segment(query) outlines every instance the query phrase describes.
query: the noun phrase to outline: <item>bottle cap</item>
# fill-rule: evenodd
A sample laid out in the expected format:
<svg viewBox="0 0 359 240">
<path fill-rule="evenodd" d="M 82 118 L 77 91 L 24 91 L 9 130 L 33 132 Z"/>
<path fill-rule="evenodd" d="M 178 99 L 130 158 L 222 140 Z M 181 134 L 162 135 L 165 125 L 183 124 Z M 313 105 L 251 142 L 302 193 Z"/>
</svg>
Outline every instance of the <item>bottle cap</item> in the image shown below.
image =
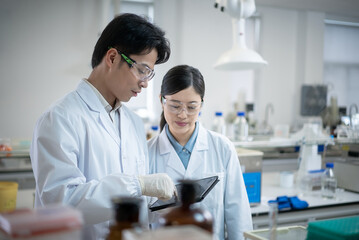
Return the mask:
<svg viewBox="0 0 359 240">
<path fill-rule="evenodd" d="M 331 162 L 327 162 L 329 163 L 326 163 L 326 168 L 333 168 L 334 166 L 335 165 Z"/>
<path fill-rule="evenodd" d="M 191 204 L 195 202 L 196 190 L 197 192 L 196 188 L 198 188 L 198 184 L 195 181 L 187 179 L 183 179 L 185 180 L 180 180 L 181 186 L 180 194 L 181 200 L 183 204 Z"/>
<path fill-rule="evenodd" d="M 237 116 L 245 116 L 245 112 L 237 112 Z"/>
<path fill-rule="evenodd" d="M 158 129 L 158 126 L 156 125 L 152 126 L 151 125 L 151 129 L 155 131 L 159 130 Z"/>
<path fill-rule="evenodd" d="M 121 222 L 125 221 L 134 222 L 138 222 L 139 220 L 139 213 L 140 207 L 142 200 L 141 198 L 127 197 L 118 196 L 113 198 L 112 197 L 112 201 L 113 207 L 115 211 L 115 217 L 116 221 Z"/>
<path fill-rule="evenodd" d="M 222 112 L 215 112 L 215 116 L 222 116 Z"/>
</svg>

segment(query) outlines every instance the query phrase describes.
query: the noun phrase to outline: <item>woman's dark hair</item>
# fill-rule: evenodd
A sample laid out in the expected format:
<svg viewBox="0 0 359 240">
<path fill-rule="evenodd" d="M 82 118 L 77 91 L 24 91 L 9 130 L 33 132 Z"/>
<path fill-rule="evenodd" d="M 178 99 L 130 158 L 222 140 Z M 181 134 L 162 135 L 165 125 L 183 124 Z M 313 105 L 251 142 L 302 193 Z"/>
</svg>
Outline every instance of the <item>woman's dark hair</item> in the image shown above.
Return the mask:
<svg viewBox="0 0 359 240">
<path fill-rule="evenodd" d="M 156 49 L 158 53 L 156 64 L 164 63 L 169 59 L 170 53 L 170 45 L 168 40 L 164 37 L 165 33 L 158 27 L 149 22 L 144 18 L 134 14 L 126 13 L 115 17 L 106 27 L 103 31 L 95 46 L 92 58 L 92 69 L 99 65 L 109 48 L 114 47 L 120 50 L 127 55 L 143 53 L 146 49 L 149 53 L 152 49 Z"/>
<path fill-rule="evenodd" d="M 168 95 L 172 95 L 189 87 L 193 86 L 195 92 L 199 94 L 202 101 L 205 93 L 205 85 L 204 80 L 202 75 L 198 69 L 187 65 L 179 65 L 170 69 L 165 75 L 162 82 L 161 89 L 161 97 Z M 166 119 L 165 121 L 163 110 L 161 114 L 160 126 L 161 132 L 166 123 Z"/>
</svg>

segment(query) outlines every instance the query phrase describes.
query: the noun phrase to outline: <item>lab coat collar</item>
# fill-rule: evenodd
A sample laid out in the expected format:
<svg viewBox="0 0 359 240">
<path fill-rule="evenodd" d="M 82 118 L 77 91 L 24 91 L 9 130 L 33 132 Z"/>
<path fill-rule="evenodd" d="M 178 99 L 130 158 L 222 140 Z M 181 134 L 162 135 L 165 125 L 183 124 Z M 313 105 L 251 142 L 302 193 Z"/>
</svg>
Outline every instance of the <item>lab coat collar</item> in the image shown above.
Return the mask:
<svg viewBox="0 0 359 240">
<path fill-rule="evenodd" d="M 196 150 L 200 150 L 200 151 L 204 150 L 208 150 L 209 149 L 208 142 L 208 134 L 207 130 L 203 127 L 201 123 L 199 123 L 199 130 L 197 140 L 195 146 Z"/>
<path fill-rule="evenodd" d="M 199 130 L 196 142 L 193 149 L 187 169 L 185 169 L 180 159 L 174 149 L 167 136 L 165 129 L 163 129 L 159 136 L 159 149 L 160 155 L 164 155 L 168 154 L 167 163 L 169 167 L 178 172 L 181 176 L 185 177 L 192 172 L 202 166 L 204 157 L 203 156 L 204 152 L 209 150 L 208 141 L 208 134 L 206 129 L 200 124 L 199 126 Z"/>
<path fill-rule="evenodd" d="M 205 158 L 204 156 L 207 151 L 209 150 L 208 141 L 208 134 L 206 129 L 200 125 L 197 140 L 194 146 L 188 165 L 187 170 L 185 173 L 184 177 L 187 178 L 193 178 L 192 174 L 193 172 L 197 172 L 196 170 L 202 167 L 203 167 L 203 162 Z"/>
<path fill-rule="evenodd" d="M 85 81 L 86 80 L 81 80 L 76 90 L 79 95 L 84 101 L 92 111 L 101 112 L 102 110 L 106 111 L 104 107 L 98 98 L 93 90 Z"/>
<path fill-rule="evenodd" d="M 199 123 L 199 130 L 196 142 L 194 146 L 194 149 L 199 150 L 208 150 L 208 134 L 206 129 Z M 160 154 L 163 155 L 170 152 L 172 146 L 168 138 L 166 133 L 165 128 L 161 131 L 159 138 L 160 145 L 159 143 Z"/>
<path fill-rule="evenodd" d="M 120 144 L 120 139 L 118 131 L 114 124 L 112 123 L 110 118 L 102 104 L 91 87 L 83 80 L 82 79 L 76 90 L 79 95 L 84 101 L 87 105 L 91 111 L 97 112 L 99 115 L 99 121 L 106 130 L 116 142 L 119 146 Z"/>
</svg>

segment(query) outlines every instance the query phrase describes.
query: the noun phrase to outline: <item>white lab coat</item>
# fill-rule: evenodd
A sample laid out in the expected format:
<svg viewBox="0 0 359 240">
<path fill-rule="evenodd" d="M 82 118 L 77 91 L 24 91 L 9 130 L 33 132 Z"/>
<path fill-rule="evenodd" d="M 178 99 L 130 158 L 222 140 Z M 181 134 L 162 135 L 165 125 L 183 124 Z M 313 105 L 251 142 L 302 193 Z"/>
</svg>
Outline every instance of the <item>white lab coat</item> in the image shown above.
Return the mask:
<svg viewBox="0 0 359 240">
<path fill-rule="evenodd" d="M 41 116 L 35 127 L 30 154 L 36 183 L 35 207 L 44 206 L 55 203 L 71 205 L 82 211 L 85 223 L 83 235 L 83 239 L 102 239 L 106 236 L 113 214 L 111 197 L 119 195 L 138 197 L 142 194 L 137 176 L 146 174 L 148 170 L 148 155 L 144 127 L 141 119 L 124 106 L 120 107 L 120 135 L 100 101 L 88 84 L 81 80 L 76 90 L 70 93 L 60 100 Z M 143 196 L 144 202 L 141 214 L 141 220 L 148 223 L 147 202 Z"/>
<path fill-rule="evenodd" d="M 197 139 L 186 170 L 167 137 L 165 129 L 157 137 L 153 138 L 148 142 L 150 165 L 150 173 L 166 172 L 176 182 L 181 179 L 198 179 L 216 175 L 219 176 L 219 182 L 199 205 L 212 213 L 214 225 L 214 234 L 220 239 L 225 239 L 225 223 L 227 226 L 228 240 L 234 240 L 243 239 L 243 232 L 252 230 L 252 220 L 250 207 L 239 162 L 234 146 L 226 137 L 217 133 L 207 130 L 200 125 Z"/>
</svg>

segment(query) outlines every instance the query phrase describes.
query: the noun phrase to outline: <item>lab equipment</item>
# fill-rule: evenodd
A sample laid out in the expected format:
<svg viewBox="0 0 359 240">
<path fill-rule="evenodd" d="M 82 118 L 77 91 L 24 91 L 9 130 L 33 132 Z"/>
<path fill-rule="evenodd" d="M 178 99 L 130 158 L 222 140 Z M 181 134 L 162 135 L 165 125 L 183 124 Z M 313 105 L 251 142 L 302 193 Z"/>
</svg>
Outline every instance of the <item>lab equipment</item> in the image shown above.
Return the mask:
<svg viewBox="0 0 359 240">
<path fill-rule="evenodd" d="M 234 123 L 235 140 L 244 141 L 246 141 L 248 138 L 248 124 L 245 117 L 245 112 L 238 112 L 237 115 L 237 117 Z"/>
<path fill-rule="evenodd" d="M 306 239 L 307 231 L 305 227 L 301 226 L 290 226 L 288 227 L 283 227 L 277 228 L 276 234 L 277 238 L 277 240 L 304 240 Z M 269 229 L 259 229 L 261 230 L 256 230 L 248 232 L 245 232 L 244 235 L 245 239 L 258 240 L 264 240 L 268 239 L 268 235 Z"/>
<path fill-rule="evenodd" d="M 232 49 L 222 54 L 217 62 L 214 66 L 216 69 L 223 70 L 240 70 L 255 69 L 260 68 L 268 64 L 256 51 L 251 49 L 247 48 L 245 39 L 245 19 L 253 15 L 256 9 L 254 0 L 228 0 L 223 2 L 223 7 L 222 9 L 232 17 L 232 21 L 233 41 Z M 218 7 L 218 4 L 214 6 Z"/>
<path fill-rule="evenodd" d="M 335 163 L 334 173 L 337 179 L 337 183 L 338 187 L 345 189 L 350 191 L 359 192 L 359 174 L 358 176 L 359 168 L 359 157 L 345 157 L 347 158 L 343 161 L 339 162 L 340 161 L 336 162 Z M 358 148 L 355 152 L 355 153 L 359 153 Z"/>
<path fill-rule="evenodd" d="M 182 180 L 181 183 L 182 185 L 180 197 L 182 205 L 180 207 L 174 208 L 159 219 L 159 223 L 163 226 L 186 225 L 195 225 L 213 234 L 213 222 L 212 215 L 208 211 L 193 205 L 196 201 L 196 193 L 198 188 L 200 188 L 195 181 L 189 180 Z"/>
<path fill-rule="evenodd" d="M 323 174 L 325 170 L 324 169 L 320 169 L 318 170 L 314 170 L 308 171 L 308 174 L 304 176 L 303 183 L 303 189 L 307 190 L 308 191 L 312 191 L 321 190 L 322 178 Z"/>
<path fill-rule="evenodd" d="M 215 112 L 215 116 L 213 121 L 212 130 L 221 134 L 226 135 L 226 125 L 224 117 L 222 112 Z"/>
<path fill-rule="evenodd" d="M 110 227 L 110 231 L 108 237 L 107 235 L 107 240 L 122 240 L 122 234 L 125 229 L 129 229 L 139 227 L 139 217 L 140 207 L 142 199 L 138 198 L 124 197 L 113 197 L 112 201 L 115 219 L 114 223 Z"/>
<path fill-rule="evenodd" d="M 359 239 L 359 216 L 352 216 L 354 217 L 349 217 L 333 219 L 317 221 L 308 223 L 307 232 L 307 240 L 315 240 L 319 239 L 334 240 L 350 240 Z"/>
<path fill-rule="evenodd" d="M 321 169 L 322 161 L 322 156 L 318 152 L 318 145 L 324 145 L 324 152 L 328 144 L 334 144 L 334 140 L 330 137 L 326 135 L 322 132 L 322 128 L 320 124 L 312 123 L 306 123 L 300 131 L 296 133 L 291 136 L 292 139 L 297 141 L 300 145 L 299 164 L 299 168 L 296 180 L 297 185 L 300 189 L 304 190 L 308 190 L 307 180 L 309 171 L 317 170 Z"/>
<path fill-rule="evenodd" d="M 138 177 L 141 187 L 142 195 L 148 196 L 157 197 L 160 199 L 169 200 L 173 195 L 175 191 L 175 186 L 172 180 L 167 174 L 163 173 L 157 173 L 155 174 L 143 175 Z"/>
<path fill-rule="evenodd" d="M 237 148 L 236 150 L 241 167 L 244 181 L 249 202 L 251 206 L 255 206 L 260 204 L 261 200 L 261 189 L 262 183 L 261 185 L 262 173 L 262 164 L 263 152 L 241 148 Z"/>
<path fill-rule="evenodd" d="M 353 127 L 353 121 L 354 123 L 353 119 L 353 115 L 354 116 L 359 113 L 358 108 L 358 106 L 354 103 L 350 105 L 349 110 L 350 126 Z M 355 113 L 354 114 L 353 109 L 355 109 Z"/>
<path fill-rule="evenodd" d="M 321 191 L 322 197 L 327 198 L 335 198 L 335 196 L 337 185 L 337 180 L 335 177 L 333 170 L 334 165 L 335 164 L 327 162 L 329 163 L 326 163 L 326 169 L 323 174 L 322 182 L 321 187 Z"/>
</svg>

